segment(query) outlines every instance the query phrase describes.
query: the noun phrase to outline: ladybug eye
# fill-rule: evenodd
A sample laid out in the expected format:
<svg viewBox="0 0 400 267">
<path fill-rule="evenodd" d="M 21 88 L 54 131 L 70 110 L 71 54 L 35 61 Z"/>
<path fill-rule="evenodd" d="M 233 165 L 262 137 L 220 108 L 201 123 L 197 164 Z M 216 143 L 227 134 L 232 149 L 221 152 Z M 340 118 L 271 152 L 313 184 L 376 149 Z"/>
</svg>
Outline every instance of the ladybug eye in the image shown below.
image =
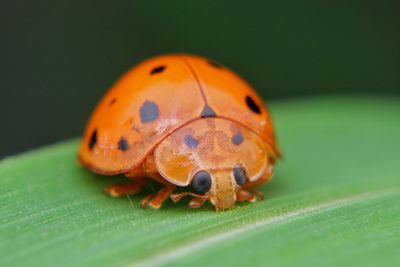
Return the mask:
<svg viewBox="0 0 400 267">
<path fill-rule="evenodd" d="M 203 194 L 209 191 L 210 190 L 212 181 L 211 180 L 211 176 L 208 172 L 204 171 L 200 171 L 195 174 L 191 183 L 191 184 L 195 191 L 201 194 Z"/>
<path fill-rule="evenodd" d="M 236 182 L 239 186 L 243 186 L 245 184 L 246 180 L 246 175 L 244 169 L 241 167 L 235 167 L 233 170 L 233 174 Z"/>
</svg>

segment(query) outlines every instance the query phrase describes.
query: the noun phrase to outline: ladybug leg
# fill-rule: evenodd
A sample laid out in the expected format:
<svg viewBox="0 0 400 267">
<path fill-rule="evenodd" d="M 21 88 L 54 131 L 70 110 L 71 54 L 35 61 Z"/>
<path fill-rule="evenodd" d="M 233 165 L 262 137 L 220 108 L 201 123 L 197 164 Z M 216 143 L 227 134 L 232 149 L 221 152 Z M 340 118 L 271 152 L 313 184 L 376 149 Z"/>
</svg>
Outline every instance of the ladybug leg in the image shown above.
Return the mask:
<svg viewBox="0 0 400 267">
<path fill-rule="evenodd" d="M 159 174 L 154 161 L 154 156 L 150 153 L 143 162 L 140 168 L 136 174 L 137 176 L 141 175 L 152 179 L 166 186 L 160 190 L 155 194 L 148 195 L 142 199 L 140 206 L 143 208 L 149 206 L 155 209 L 159 209 L 162 205 L 165 200 L 170 197 L 170 196 L 177 186 L 167 181 Z"/>
<path fill-rule="evenodd" d="M 175 186 L 173 185 L 166 185 L 165 187 L 160 190 L 155 194 L 152 194 L 148 195 L 142 199 L 140 206 L 143 208 L 149 206 L 155 209 L 160 209 L 164 201 L 170 197 L 171 193 L 175 190 Z"/>
<path fill-rule="evenodd" d="M 165 200 L 168 199 L 171 194 L 175 189 L 175 186 L 166 186 L 155 194 L 151 199 L 148 205 L 155 209 L 159 209 L 162 205 Z"/>
<path fill-rule="evenodd" d="M 115 184 L 107 186 L 104 190 L 106 193 L 113 197 L 119 197 L 125 195 L 130 195 L 135 194 L 142 190 L 146 185 L 146 181 L 143 177 L 145 176 L 143 172 L 142 172 L 140 168 L 135 168 L 135 169 L 125 174 L 128 178 L 132 179 L 134 182 L 127 184 Z"/>
<path fill-rule="evenodd" d="M 128 184 L 116 184 L 108 186 L 103 190 L 108 194 L 113 197 L 119 197 L 125 195 L 129 195 L 134 194 L 139 192 L 143 187 L 141 184 L 137 183 L 132 183 Z"/>
<path fill-rule="evenodd" d="M 244 189 L 240 189 L 237 193 L 237 200 L 240 202 L 245 202 L 243 201 L 251 202 L 255 202 L 257 199 L 262 200 L 264 199 L 264 193 L 261 191 L 257 190 L 253 190 L 249 191 Z"/>
<path fill-rule="evenodd" d="M 254 192 L 253 190 L 253 194 L 259 198 L 257 199 L 264 200 L 265 196 L 264 192 L 263 192 L 259 190 L 255 190 Z"/>
<path fill-rule="evenodd" d="M 173 191 L 175 190 L 176 186 L 168 182 L 164 179 L 158 173 L 154 173 L 152 174 L 148 173 L 149 178 L 150 178 L 156 181 L 165 185 L 165 187 L 160 190 L 155 194 L 152 194 L 148 195 L 142 199 L 140 206 L 143 208 L 149 206 L 155 209 L 159 209 L 162 205 L 165 200 L 169 198 Z"/>
<path fill-rule="evenodd" d="M 237 193 L 237 200 L 240 202 L 245 202 L 243 201 L 251 202 L 255 202 L 257 199 L 252 193 L 244 189 L 240 189 Z"/>
<path fill-rule="evenodd" d="M 208 195 L 200 195 L 190 192 L 178 192 L 180 193 L 175 193 L 170 195 L 171 200 L 175 203 L 179 202 L 180 200 L 186 196 L 193 196 L 193 197 L 189 202 L 189 207 L 193 208 L 197 208 L 201 207 L 203 203 L 207 201 L 209 199 Z"/>
<path fill-rule="evenodd" d="M 204 197 L 196 197 L 192 198 L 189 202 L 189 207 L 192 208 L 199 208 L 203 205 L 206 200 Z"/>
<path fill-rule="evenodd" d="M 149 202 L 153 196 L 151 193 L 150 195 L 148 195 L 141 200 L 140 205 L 141 208 L 145 208 L 147 207 Z"/>
<path fill-rule="evenodd" d="M 250 182 L 246 183 L 242 188 L 241 187 L 237 193 L 237 197 L 238 201 L 243 202 L 243 201 L 254 202 L 258 199 L 263 200 L 264 198 L 264 194 L 263 192 L 259 190 L 255 190 L 255 186 L 256 187 L 268 181 L 272 178 L 272 171 L 268 171 L 267 174 L 258 180 L 254 182 Z"/>
</svg>

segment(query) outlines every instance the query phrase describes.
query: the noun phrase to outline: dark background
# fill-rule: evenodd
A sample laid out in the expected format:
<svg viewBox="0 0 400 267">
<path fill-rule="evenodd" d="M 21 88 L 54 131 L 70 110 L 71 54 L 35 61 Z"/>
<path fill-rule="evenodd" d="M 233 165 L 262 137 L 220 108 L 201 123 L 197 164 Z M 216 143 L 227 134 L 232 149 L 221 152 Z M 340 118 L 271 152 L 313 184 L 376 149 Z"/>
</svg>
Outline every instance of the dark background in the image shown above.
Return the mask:
<svg viewBox="0 0 400 267">
<path fill-rule="evenodd" d="M 145 58 L 162 53 L 187 52 L 206 56 L 221 62 L 239 73 L 251 83 L 265 99 L 275 99 L 315 94 L 400 94 L 400 1 L 301 1 L 205 1 L 68 1 L 1 1 L 0 16 L 1 55 L 0 68 L 1 89 L 0 96 L 0 157 L 80 135 L 93 107 L 108 87 L 125 71 Z"/>
</svg>

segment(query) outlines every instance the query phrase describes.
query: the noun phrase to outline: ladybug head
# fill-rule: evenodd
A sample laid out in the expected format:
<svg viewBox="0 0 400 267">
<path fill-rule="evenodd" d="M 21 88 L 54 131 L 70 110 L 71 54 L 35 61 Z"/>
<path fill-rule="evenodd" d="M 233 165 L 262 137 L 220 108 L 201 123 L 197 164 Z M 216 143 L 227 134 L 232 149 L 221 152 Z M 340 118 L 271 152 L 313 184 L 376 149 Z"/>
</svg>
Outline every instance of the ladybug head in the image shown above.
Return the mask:
<svg viewBox="0 0 400 267">
<path fill-rule="evenodd" d="M 246 190 L 243 190 L 242 187 L 252 184 L 243 166 L 236 166 L 232 168 L 228 168 L 205 170 L 201 170 L 196 172 L 193 177 L 190 185 L 195 192 L 196 193 L 188 192 L 176 193 L 171 195 L 172 200 L 175 202 L 179 201 L 183 197 L 189 195 L 195 197 L 189 202 L 189 206 L 193 208 L 198 208 L 206 201 L 210 201 L 217 211 L 221 211 L 233 208 L 238 196 L 240 196 L 239 200 L 242 201 L 246 200 L 251 202 L 255 200 L 252 195 L 247 195 L 250 193 Z M 264 175 L 269 179 L 272 175 L 272 165 L 265 171 Z"/>
<path fill-rule="evenodd" d="M 203 170 L 197 172 L 192 179 L 191 184 L 192 188 L 196 191 L 196 193 L 202 194 L 204 199 L 210 200 L 216 210 L 224 210 L 228 209 L 233 208 L 237 197 L 236 196 L 238 191 L 240 187 L 244 185 L 247 179 L 243 168 L 239 167 L 236 167 L 232 169 L 219 169 L 207 171 Z"/>
<path fill-rule="evenodd" d="M 193 208 L 199 207 L 206 201 L 210 201 L 217 211 L 225 210 L 233 208 L 237 198 L 237 194 L 240 189 L 240 187 L 244 185 L 247 178 L 242 168 L 238 167 L 233 169 L 202 170 L 195 173 L 193 177 L 190 185 L 195 192 L 196 193 L 189 192 L 177 193 L 170 196 L 175 203 L 185 196 L 188 195 L 195 197 L 188 204 Z"/>
<path fill-rule="evenodd" d="M 232 208 L 242 187 L 251 184 L 265 175 L 270 165 L 267 145 L 257 134 L 231 121 L 218 118 L 206 118 L 194 122 L 180 129 L 161 142 L 155 151 L 155 159 L 158 171 L 166 180 L 178 186 L 185 187 L 189 186 L 195 191 L 172 195 L 173 200 L 177 201 L 185 195 L 191 195 L 196 197 L 188 204 L 192 207 L 199 207 L 205 201 L 210 201 L 218 211 Z"/>
</svg>

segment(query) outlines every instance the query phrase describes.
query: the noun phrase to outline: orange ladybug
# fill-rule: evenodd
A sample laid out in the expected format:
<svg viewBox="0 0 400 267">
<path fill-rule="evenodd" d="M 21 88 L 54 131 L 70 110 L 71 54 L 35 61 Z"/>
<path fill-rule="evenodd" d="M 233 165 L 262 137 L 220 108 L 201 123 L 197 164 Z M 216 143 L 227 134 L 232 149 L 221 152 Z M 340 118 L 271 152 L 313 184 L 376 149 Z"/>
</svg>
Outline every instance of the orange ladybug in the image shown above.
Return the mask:
<svg viewBox="0 0 400 267">
<path fill-rule="evenodd" d="M 187 195 L 194 197 L 189 201 L 189 207 L 198 208 L 206 201 L 210 201 L 217 211 L 233 208 L 236 201 L 255 201 L 257 196 L 262 197 L 262 193 L 252 189 L 271 179 L 275 160 L 280 156 L 275 140 L 271 119 L 262 101 L 247 83 L 227 68 L 211 60 L 197 56 L 184 54 L 156 56 L 136 66 L 126 74 L 110 89 L 97 106 L 89 121 L 80 147 L 79 156 L 80 162 L 95 173 L 106 175 L 124 174 L 133 181 L 129 184 L 108 186 L 104 191 L 115 197 L 127 194 L 134 194 L 146 187 L 146 179 L 154 179 L 165 186 L 154 195 L 147 195 L 141 202 L 142 207 L 149 206 L 158 209 L 169 196 L 175 202 Z M 177 193 L 173 193 L 177 187 L 184 189 Z"/>
</svg>

